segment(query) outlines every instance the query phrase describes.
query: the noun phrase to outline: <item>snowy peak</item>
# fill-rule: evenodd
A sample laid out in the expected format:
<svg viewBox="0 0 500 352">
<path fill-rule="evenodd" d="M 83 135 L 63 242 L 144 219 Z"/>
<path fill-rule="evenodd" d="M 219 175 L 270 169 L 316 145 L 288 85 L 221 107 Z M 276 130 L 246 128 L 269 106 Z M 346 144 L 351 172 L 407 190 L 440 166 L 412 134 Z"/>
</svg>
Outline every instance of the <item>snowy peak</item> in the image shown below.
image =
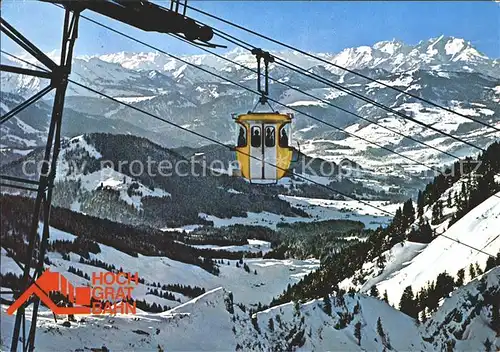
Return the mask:
<svg viewBox="0 0 500 352">
<path fill-rule="evenodd" d="M 347 48 L 337 53 L 314 53 L 314 55 L 331 62 L 351 69 L 382 68 L 392 72 L 399 71 L 403 69 L 428 68 L 462 62 L 493 65 L 493 60 L 489 59 L 474 48 L 471 43 L 461 38 L 443 36 L 422 41 L 415 45 L 408 45 L 396 39 L 378 42 L 370 46 L 363 46 Z M 165 55 L 157 52 L 135 53 L 119 52 L 119 53 L 97 56 L 100 60 L 120 64 L 126 68 L 134 70 L 149 70 L 172 71 L 177 69 L 183 64 Z M 198 65 L 205 65 L 219 70 L 228 71 L 228 67 L 235 68 L 235 66 L 222 59 L 210 54 L 200 54 L 202 55 L 183 56 L 182 59 Z M 320 62 L 296 51 L 271 51 L 271 53 L 293 63 L 308 68 L 320 64 Z M 248 51 L 239 47 L 221 54 L 226 58 L 249 67 L 256 67 L 255 57 Z M 464 71 L 463 67 L 456 65 L 455 70 Z M 338 74 L 331 66 L 327 68 Z"/>
<path fill-rule="evenodd" d="M 345 49 L 337 55 L 335 57 L 332 62 L 338 65 L 346 67 L 354 67 L 361 68 L 365 67 L 372 61 L 373 57 L 372 52 L 373 54 L 372 48 L 365 46 L 361 46 L 356 48 L 351 48 Z"/>
<path fill-rule="evenodd" d="M 129 52 L 118 52 L 120 53 L 115 53 L 97 56 L 100 60 L 112 63 L 117 63 L 128 69 L 135 70 L 170 70 L 175 68 L 175 60 L 163 54 L 156 52 L 141 52 L 137 53 Z"/>
<path fill-rule="evenodd" d="M 385 53 L 389 55 L 393 55 L 394 54 L 404 46 L 404 43 L 401 42 L 394 39 L 390 41 L 382 41 L 377 43 L 373 45 L 373 49 L 378 50 Z"/>
<path fill-rule="evenodd" d="M 440 37 L 430 39 L 427 41 L 420 42 L 417 48 L 421 53 L 425 52 L 428 56 L 428 58 L 433 57 L 441 58 L 442 62 L 448 60 L 452 62 L 462 61 L 466 62 L 483 59 L 487 59 L 489 58 L 482 54 L 473 47 L 471 43 L 460 38 L 440 36 Z"/>
</svg>

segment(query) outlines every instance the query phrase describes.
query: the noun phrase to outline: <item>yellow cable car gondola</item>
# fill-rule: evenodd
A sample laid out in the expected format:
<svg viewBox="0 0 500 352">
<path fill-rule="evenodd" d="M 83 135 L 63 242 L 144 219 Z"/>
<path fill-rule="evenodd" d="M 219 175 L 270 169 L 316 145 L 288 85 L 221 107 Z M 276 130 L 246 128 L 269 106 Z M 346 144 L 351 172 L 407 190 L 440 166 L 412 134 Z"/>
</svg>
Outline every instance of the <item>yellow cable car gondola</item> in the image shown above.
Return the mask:
<svg viewBox="0 0 500 352">
<path fill-rule="evenodd" d="M 241 176 L 253 183 L 275 183 L 280 179 L 286 175 L 292 161 L 293 150 L 290 146 L 291 127 L 292 115 L 288 114 L 272 113 L 256 113 L 251 112 L 237 116 L 235 120 L 239 127 L 237 145 L 235 149 Z"/>
<path fill-rule="evenodd" d="M 272 112 L 250 112 L 236 116 L 235 121 L 239 126 L 237 145 L 235 150 L 241 176 L 253 183 L 275 183 L 286 175 L 292 161 L 293 151 L 291 147 L 291 125 L 292 115 Z M 267 98 L 269 91 L 269 63 L 275 62 L 271 54 L 255 47 L 252 51 L 257 60 L 257 89 L 261 96 L 257 104 L 269 104 Z M 262 87 L 261 74 L 265 76 L 264 87 Z M 264 63 L 264 73 L 261 72 L 261 59 Z"/>
</svg>

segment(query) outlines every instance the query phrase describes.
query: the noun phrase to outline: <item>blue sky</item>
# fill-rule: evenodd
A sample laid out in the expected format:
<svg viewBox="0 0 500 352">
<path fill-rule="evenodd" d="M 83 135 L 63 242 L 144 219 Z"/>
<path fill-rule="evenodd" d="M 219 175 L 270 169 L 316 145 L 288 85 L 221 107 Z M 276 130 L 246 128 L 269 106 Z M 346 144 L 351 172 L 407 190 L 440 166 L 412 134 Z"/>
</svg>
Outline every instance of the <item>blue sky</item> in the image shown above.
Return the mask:
<svg viewBox="0 0 500 352">
<path fill-rule="evenodd" d="M 385 2 L 349 1 L 326 2 L 322 1 L 192 1 L 191 5 L 278 39 L 305 50 L 321 52 L 337 52 L 347 47 L 372 44 L 378 41 L 396 39 L 412 44 L 441 34 L 464 38 L 469 41 L 480 51 L 492 58 L 500 58 L 500 4 L 492 2 L 463 2 L 459 1 L 441 2 L 428 1 L 416 2 L 389 1 Z M 50 51 L 59 47 L 63 11 L 52 5 L 31 0 L 2 0 L 2 17 L 18 28 L 45 51 Z M 120 51 L 151 51 L 83 20 L 76 48 L 76 55 L 110 53 Z M 165 35 L 143 32 L 90 12 L 84 14 L 175 54 L 188 54 L 201 53 L 197 49 Z M 266 49 L 276 49 L 277 46 L 213 21 L 197 13 L 187 12 L 191 16 Z M 2 48 L 18 53 L 22 51 L 2 36 Z M 166 7 L 170 2 L 162 2 Z"/>
</svg>

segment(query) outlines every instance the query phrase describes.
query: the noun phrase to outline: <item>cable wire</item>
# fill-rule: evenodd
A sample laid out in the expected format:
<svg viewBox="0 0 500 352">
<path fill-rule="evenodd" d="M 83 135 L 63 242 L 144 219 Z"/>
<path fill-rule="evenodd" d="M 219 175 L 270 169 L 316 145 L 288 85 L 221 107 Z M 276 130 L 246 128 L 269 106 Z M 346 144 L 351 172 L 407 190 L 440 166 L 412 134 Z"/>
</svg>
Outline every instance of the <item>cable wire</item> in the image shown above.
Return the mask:
<svg viewBox="0 0 500 352">
<path fill-rule="evenodd" d="M 183 127 L 177 124 L 129 104 L 116 99 L 108 95 L 95 90 L 70 79 L 68 81 L 92 92 L 122 105 L 130 108 L 178 128 L 224 147 L 233 150 L 232 146 L 227 145 L 224 143 L 192 130 Z M 265 163 L 273 167 L 282 171 L 286 171 L 290 174 L 303 180 L 317 185 L 342 196 L 348 198 L 394 217 L 395 213 L 390 212 L 377 206 L 342 192 L 316 181 L 315 181 L 300 174 L 295 173 L 263 160 L 244 152 L 240 152 L 241 154 Z M 495 258 L 493 255 L 445 235 L 443 234 L 436 236 L 436 238 L 440 236 L 475 250 L 488 256 Z"/>
<path fill-rule="evenodd" d="M 360 100 L 403 118 L 448 137 L 481 151 L 485 152 L 485 149 L 471 143 L 451 134 L 438 129 L 430 125 L 420 121 L 401 112 L 378 102 L 355 91 L 330 80 L 320 76 L 301 67 L 274 55 L 275 63 L 295 72 L 315 80 L 333 88 L 337 89 Z M 236 45 L 248 50 L 248 44 L 251 48 L 255 48 L 254 46 L 233 36 L 218 30 L 214 30 L 215 33 L 222 38 Z"/>
<path fill-rule="evenodd" d="M 121 32 L 113 28 L 96 21 L 85 16 L 81 15 L 82 18 L 104 28 L 105 28 L 119 35 L 127 38 L 166 55 L 187 65 L 191 66 L 211 75 L 257 95 L 261 95 L 259 92 L 243 85 L 243 84 L 233 81 L 221 75 L 182 59 L 159 48 Z M 293 111 L 332 128 L 355 138 L 357 138 L 369 144 L 374 145 L 382 149 L 399 156 L 416 164 L 422 165 L 429 168 L 429 166 L 412 158 L 376 142 L 374 142 L 366 138 L 345 130 L 326 121 L 320 119 L 312 115 L 295 108 L 282 103 L 277 100 L 270 98 L 267 99 L 278 105 Z M 452 157 L 459 159 L 458 157 L 454 156 Z"/>
<path fill-rule="evenodd" d="M 114 98 L 108 95 L 86 86 L 70 79 L 68 79 L 69 82 L 113 101 L 117 103 L 130 108 L 180 129 L 216 144 L 220 145 L 233 151 L 233 147 L 197 132 L 186 128 L 168 120 L 162 118 L 137 107 Z M 290 175 L 297 177 L 307 182 L 312 183 L 345 197 L 353 200 L 389 215 L 395 216 L 395 213 L 393 213 L 362 200 L 350 195 L 344 193 L 321 183 L 308 178 L 302 175 L 290 171 L 246 153 L 242 152 L 242 154 L 254 159 L 258 160 L 283 171 L 288 171 Z M 461 244 L 478 252 L 496 259 L 496 257 L 482 250 L 469 245 L 445 235 L 441 234 L 435 237 L 441 236 L 457 243 Z M 20 59 L 13 55 L 2 50 L 1 52 L 12 57 L 41 69 L 41 68 L 34 65 L 25 60 Z M 110 28 L 114 33 L 119 31 Z M 272 99 L 269 100 L 284 105 Z M 150 44 L 144 44 L 148 46 Z M 179 61 L 183 61 L 180 58 Z"/>
<path fill-rule="evenodd" d="M 324 63 L 368 80 L 379 84 L 421 101 L 446 111 L 470 120 L 497 131 L 500 132 L 500 128 L 497 127 L 476 119 L 467 115 L 457 112 L 449 108 L 400 89 L 363 74 L 328 61 L 285 43 L 274 39 L 270 37 L 249 29 L 222 18 L 186 4 L 185 7 L 194 11 L 244 31 L 279 45 L 298 52 L 304 55 Z M 221 32 L 220 30 L 214 30 L 214 32 Z"/>
<path fill-rule="evenodd" d="M 443 151 L 436 147 L 414 138 L 394 129 L 385 126 L 375 121 L 371 120 L 337 105 L 334 104 L 326 100 L 313 95 L 303 90 L 274 78 L 269 75 L 269 79 L 274 82 L 312 98 L 340 110 L 357 118 L 378 126 L 384 129 L 408 139 L 444 154 L 458 160 L 462 160 L 459 157 L 449 152 Z M 190 45 L 194 46 L 219 58 L 243 68 L 254 73 L 258 74 L 257 71 L 233 60 L 227 58 L 203 47 L 199 46 L 180 37 L 178 39 Z M 422 163 L 418 163 L 434 171 L 441 173 L 441 171 Z M 172 36 L 177 38 L 176 34 Z"/>
</svg>

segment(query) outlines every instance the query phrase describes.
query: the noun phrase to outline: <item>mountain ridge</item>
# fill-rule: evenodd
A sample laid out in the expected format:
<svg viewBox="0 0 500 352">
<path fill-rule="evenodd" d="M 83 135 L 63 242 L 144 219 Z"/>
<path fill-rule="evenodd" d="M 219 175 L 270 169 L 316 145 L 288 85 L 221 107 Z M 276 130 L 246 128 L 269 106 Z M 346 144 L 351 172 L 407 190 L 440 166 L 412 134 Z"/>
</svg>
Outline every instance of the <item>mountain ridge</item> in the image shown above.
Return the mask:
<svg viewBox="0 0 500 352">
<path fill-rule="evenodd" d="M 491 60 L 491 64 L 495 67 L 500 63 L 500 59 L 490 59 L 473 47 L 470 41 L 460 38 L 441 35 L 441 36 L 420 41 L 413 45 L 398 40 L 380 41 L 373 44 L 346 48 L 337 53 L 323 52 L 310 53 L 338 65 L 351 69 L 361 69 L 369 67 L 392 68 L 389 72 L 395 72 L 404 68 L 405 70 L 421 68 L 414 59 L 411 63 L 407 60 L 417 58 L 430 67 L 440 61 L 445 64 L 447 59 L 452 62 L 471 62 L 477 64 L 487 62 L 481 60 Z M 98 58 L 107 62 L 117 63 L 127 68 L 134 69 L 160 69 L 166 71 L 170 71 L 179 66 L 173 65 L 175 61 L 158 52 L 124 52 L 88 56 L 88 58 Z M 293 63 L 303 66 L 308 69 L 314 66 L 324 64 L 296 51 L 289 50 L 283 51 L 271 51 L 271 53 L 280 56 Z M 254 56 L 244 49 L 238 47 L 222 54 L 224 57 L 256 68 L 256 62 Z M 209 54 L 180 56 L 189 62 L 205 65 L 220 69 L 225 66 L 222 61 Z M 392 66 L 387 63 L 391 59 L 395 59 L 396 64 Z M 339 74 L 338 69 L 331 68 L 332 72 Z M 439 49 L 434 48 L 435 44 L 439 44 Z M 436 54 L 439 60 L 433 61 Z M 405 58 L 405 54 L 410 54 Z"/>
<path fill-rule="evenodd" d="M 399 116 L 370 105 L 334 88 L 287 69 L 273 65 L 271 72 L 270 96 L 290 108 L 279 108 L 285 112 L 300 111 L 334 126 L 324 126 L 297 112 L 294 121 L 293 138 L 300 143 L 303 153 L 339 164 L 345 158 L 372 172 L 359 176 L 359 182 L 370 182 L 376 190 L 400 188 L 403 193 L 416 192 L 404 185 L 387 183 L 387 178 L 401 178 L 407 181 L 420 179 L 429 166 L 435 169 L 454 161 L 450 154 L 461 157 L 478 151 Z M 113 97 L 117 100 L 171 121 L 185 128 L 229 144 L 234 144 L 236 130 L 230 114 L 248 111 L 256 102 L 257 96 L 241 87 L 234 86 L 186 64 L 169 65 L 172 61 L 157 53 L 139 53 L 132 69 L 126 68 L 127 53 L 103 56 L 76 58 L 72 78 Z M 380 42 L 371 47 L 345 49 L 343 56 L 352 52 L 352 69 L 425 99 L 437 102 L 453 110 L 495 126 L 499 124 L 500 85 L 497 78 L 490 76 L 491 72 L 497 73 L 498 60 L 487 59 L 464 40 L 450 37 L 438 37 L 409 47 L 394 41 Z M 79 86 L 69 85 L 63 127 L 68 138 L 93 131 L 140 135 L 167 147 L 204 147 L 206 141 L 121 105 L 90 93 Z M 483 148 L 496 139 L 497 134 L 481 125 L 407 96 L 375 82 L 368 82 L 351 73 L 336 74 L 332 69 L 297 52 L 288 52 L 289 56 L 316 74 L 374 100 L 412 118 Z M 50 108 L 50 97 L 21 113 L 23 121 L 14 119 L 1 126 L 2 153 L 8 161 L 18 158 L 35 146 L 43 144 L 43 134 Z M 253 91 L 255 74 L 238 68 L 209 55 L 193 55 L 191 61 Z M 25 96 L 34 92 L 41 86 L 41 81 L 2 73 L 2 111 L 7 111 Z M 226 56 L 249 65 L 255 63 L 252 55 L 241 50 L 232 50 Z M 408 60 L 408 70 L 394 72 L 396 65 L 401 68 L 402 60 Z M 355 55 L 369 53 L 369 61 Z M 432 150 L 416 141 L 421 141 L 436 148 Z M 323 57 L 329 60 L 345 60 L 340 57 Z M 362 122 L 346 110 L 366 119 Z M 437 67 L 436 62 L 444 63 L 450 67 Z M 145 71 L 135 64 L 149 65 Z M 461 67 L 466 60 L 471 70 Z M 291 87 L 283 86 L 277 82 L 284 82 Z M 305 91 L 300 94 L 294 87 Z M 390 154 L 389 149 L 400 154 Z"/>
</svg>

